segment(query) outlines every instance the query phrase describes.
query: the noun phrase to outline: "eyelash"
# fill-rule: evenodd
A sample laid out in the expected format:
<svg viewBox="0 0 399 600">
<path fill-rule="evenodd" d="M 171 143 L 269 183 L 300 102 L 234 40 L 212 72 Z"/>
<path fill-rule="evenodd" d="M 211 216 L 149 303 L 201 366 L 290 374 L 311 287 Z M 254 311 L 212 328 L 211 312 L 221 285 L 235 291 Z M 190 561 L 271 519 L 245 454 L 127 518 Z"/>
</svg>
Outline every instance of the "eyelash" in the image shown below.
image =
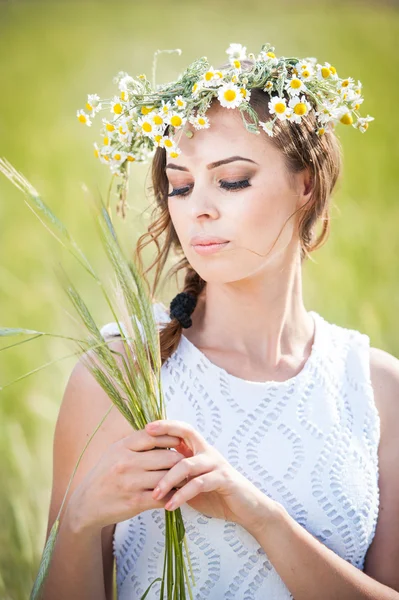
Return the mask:
<svg viewBox="0 0 399 600">
<path fill-rule="evenodd" d="M 227 182 L 222 180 L 220 183 L 220 187 L 229 191 L 241 189 L 251 186 L 248 179 L 232 182 Z M 186 186 L 186 187 L 174 189 L 167 197 L 180 196 L 187 196 L 188 192 L 192 186 Z M 187 190 L 186 192 L 182 193 L 183 190 Z"/>
</svg>

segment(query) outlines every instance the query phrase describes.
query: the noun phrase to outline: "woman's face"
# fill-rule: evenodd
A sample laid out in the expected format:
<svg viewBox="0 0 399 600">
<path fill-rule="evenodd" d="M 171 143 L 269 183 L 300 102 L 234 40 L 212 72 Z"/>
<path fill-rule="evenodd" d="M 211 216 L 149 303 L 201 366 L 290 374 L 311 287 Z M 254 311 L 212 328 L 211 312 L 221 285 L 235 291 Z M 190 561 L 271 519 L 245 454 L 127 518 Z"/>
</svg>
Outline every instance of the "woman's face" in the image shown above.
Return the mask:
<svg viewBox="0 0 399 600">
<path fill-rule="evenodd" d="M 167 157 L 166 172 L 169 183 L 168 207 L 174 227 L 187 260 L 205 281 L 223 283 L 240 280 L 255 274 L 271 265 L 281 265 L 287 257 L 287 253 L 298 252 L 295 216 L 288 221 L 274 247 L 272 247 L 285 222 L 298 207 L 298 184 L 300 190 L 300 177 L 289 178 L 280 152 L 268 141 L 267 134 L 261 130 L 259 136 L 247 131 L 237 110 L 212 105 L 207 114 L 210 120 L 210 128 L 197 131 L 187 122 L 182 133 L 176 130 L 174 137 L 183 153 L 176 158 Z M 191 239 L 195 236 L 216 236 L 228 241 L 226 245 L 214 246 L 212 251 L 196 248 Z M 186 129 L 192 131 L 195 135 L 189 139 L 185 134 Z"/>
</svg>

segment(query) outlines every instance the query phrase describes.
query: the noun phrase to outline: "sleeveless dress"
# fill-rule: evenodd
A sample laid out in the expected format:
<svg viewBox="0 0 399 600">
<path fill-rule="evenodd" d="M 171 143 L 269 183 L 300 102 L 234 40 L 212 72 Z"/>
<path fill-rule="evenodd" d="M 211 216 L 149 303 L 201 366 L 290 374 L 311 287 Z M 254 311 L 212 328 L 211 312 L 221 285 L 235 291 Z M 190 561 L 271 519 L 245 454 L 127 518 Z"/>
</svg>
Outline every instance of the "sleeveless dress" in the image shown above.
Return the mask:
<svg viewBox="0 0 399 600">
<path fill-rule="evenodd" d="M 241 473 L 265 494 L 282 505 L 295 520 L 320 541 L 348 562 L 363 571 L 365 555 L 374 537 L 379 507 L 379 490 L 378 449 L 380 437 L 380 420 L 371 385 L 369 361 L 370 341 L 366 334 L 330 323 L 315 311 L 309 311 L 315 322 L 315 337 L 311 352 L 302 370 L 295 376 L 285 381 L 248 381 L 235 376 L 213 363 L 183 335 L 176 350 L 162 366 L 161 373 L 167 417 L 189 422 Z M 194 600 L 283 600 L 294 598 L 262 548 L 250 534 L 238 524 L 207 516 L 184 504 L 181 508 L 185 524 L 188 547 L 196 584 L 192 589 Z M 153 509 L 116 524 L 113 542 L 119 600 L 139 599 L 153 580 L 162 576 L 164 553 L 164 509 Z M 155 303 L 154 312 L 159 327 L 170 319 L 167 309 L 160 303 Z M 101 330 L 105 337 L 118 334 L 115 323 L 108 323 Z M 159 598 L 160 583 L 152 585 L 147 600 Z"/>
</svg>

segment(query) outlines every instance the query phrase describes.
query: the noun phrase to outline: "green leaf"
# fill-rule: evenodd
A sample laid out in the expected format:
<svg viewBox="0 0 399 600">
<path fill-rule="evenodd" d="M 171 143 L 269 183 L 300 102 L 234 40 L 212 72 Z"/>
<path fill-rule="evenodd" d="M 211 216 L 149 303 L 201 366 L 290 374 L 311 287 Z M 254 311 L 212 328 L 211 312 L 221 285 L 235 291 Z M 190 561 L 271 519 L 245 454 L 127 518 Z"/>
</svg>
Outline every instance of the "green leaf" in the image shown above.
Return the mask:
<svg viewBox="0 0 399 600">
<path fill-rule="evenodd" d="M 156 583 L 158 581 L 162 581 L 162 578 L 156 578 L 150 585 L 147 589 L 144 594 L 141 598 L 140 600 L 145 600 L 145 599 L 154 583 Z"/>
</svg>

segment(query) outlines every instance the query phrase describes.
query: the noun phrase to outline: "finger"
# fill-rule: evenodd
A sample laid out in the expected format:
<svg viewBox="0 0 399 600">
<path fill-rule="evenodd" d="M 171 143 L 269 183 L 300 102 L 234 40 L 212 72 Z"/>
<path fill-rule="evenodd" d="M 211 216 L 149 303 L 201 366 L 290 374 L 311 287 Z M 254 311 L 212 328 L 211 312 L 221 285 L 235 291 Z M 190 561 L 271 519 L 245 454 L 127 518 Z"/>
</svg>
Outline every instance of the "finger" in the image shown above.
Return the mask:
<svg viewBox="0 0 399 600">
<path fill-rule="evenodd" d="M 201 493 L 213 491 L 219 487 L 221 483 L 221 476 L 217 470 L 214 470 L 198 476 L 189 481 L 188 483 L 176 491 L 170 501 L 165 504 L 165 508 L 168 510 L 174 510 L 183 504 L 187 502 Z"/>
<path fill-rule="evenodd" d="M 185 458 L 184 455 L 181 454 L 172 450 L 164 450 L 161 449 L 157 450 L 151 450 L 143 453 L 140 457 L 140 465 L 144 470 L 149 471 L 155 471 L 163 469 L 170 469 L 180 461 Z"/>
<path fill-rule="evenodd" d="M 156 438 L 143 429 L 141 430 L 135 431 L 120 440 L 121 443 L 129 449 L 133 451 L 145 451 L 153 449 L 157 447 L 168 448 L 176 447 L 182 442 L 179 438 L 169 435 L 161 435 L 156 437 Z"/>
<path fill-rule="evenodd" d="M 186 445 L 193 450 L 195 453 L 203 451 L 207 446 L 207 442 L 199 432 L 192 426 L 188 423 L 181 421 L 165 419 L 152 422 L 145 426 L 145 430 L 150 434 L 154 436 L 169 435 L 182 438 Z"/>
<path fill-rule="evenodd" d="M 208 472 L 212 467 L 209 458 L 204 454 L 198 454 L 192 458 L 186 458 L 180 461 L 165 474 L 154 491 L 154 498 L 160 499 L 173 488 L 180 483 L 187 477 L 193 477 Z"/>
</svg>

